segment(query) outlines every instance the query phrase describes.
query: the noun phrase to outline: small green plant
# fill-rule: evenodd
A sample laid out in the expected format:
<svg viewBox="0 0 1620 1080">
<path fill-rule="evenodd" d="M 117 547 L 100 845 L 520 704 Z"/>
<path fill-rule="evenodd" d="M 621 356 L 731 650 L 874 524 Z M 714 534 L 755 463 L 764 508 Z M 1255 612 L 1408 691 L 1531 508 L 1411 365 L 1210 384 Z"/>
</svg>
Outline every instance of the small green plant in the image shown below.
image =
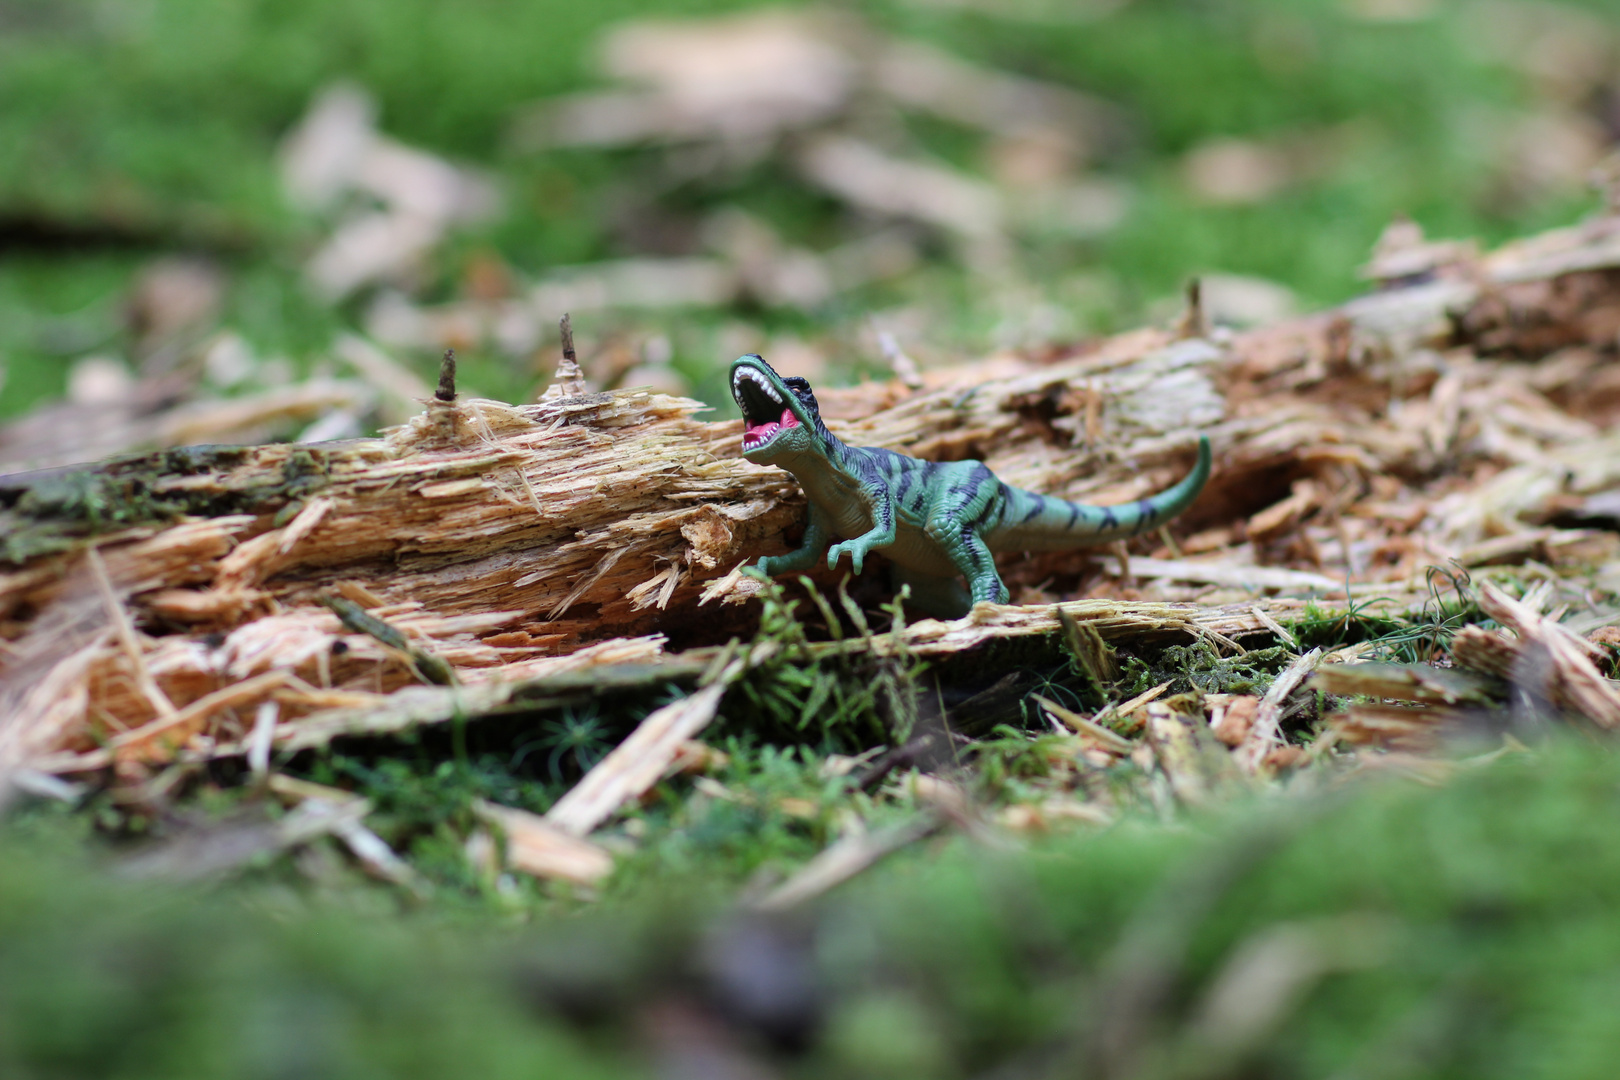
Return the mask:
<svg viewBox="0 0 1620 1080">
<path fill-rule="evenodd" d="M 563 788 L 514 775 L 506 756 L 485 753 L 466 759 L 438 760 L 424 756 L 367 758 L 336 753 L 317 760 L 307 773 L 309 780 L 356 791 L 370 800 L 376 809 L 367 819 L 367 825 L 434 882 L 464 890 L 474 896 L 482 886 L 462 853 L 464 841 L 479 826 L 472 804 L 481 799 L 535 812 L 545 811 Z"/>
<path fill-rule="evenodd" d="M 1071 761 L 1073 755 L 1072 736 L 1050 732 L 1032 734 L 1009 725 L 999 725 L 989 736 L 972 744 L 970 758 L 977 773 L 977 787 L 987 795 L 1029 801 L 1038 796 L 1036 782 L 1052 779 L 1058 763 Z"/>
<path fill-rule="evenodd" d="M 578 775 L 588 771 L 612 748 L 614 737 L 611 728 L 600 715 L 595 702 L 582 706 L 565 708 L 555 717 L 542 722 L 537 736 L 518 747 L 509 761 L 509 768 L 517 771 L 532 752 L 547 752 L 546 765 L 548 776 L 559 784 L 566 779 L 565 761 L 571 761 Z"/>
<path fill-rule="evenodd" d="M 1417 616 L 1372 639 L 1376 657 L 1402 663 L 1428 663 L 1445 654 L 1456 631 L 1466 625 L 1478 623 L 1494 624 L 1483 615 L 1472 587 L 1472 580 L 1466 569 L 1452 559 L 1448 566 L 1429 565 L 1425 572 L 1427 598 Z"/>
<path fill-rule="evenodd" d="M 1286 625 L 1303 649 L 1318 647 L 1329 650 L 1369 640 L 1401 629 L 1405 622 L 1400 618 L 1372 610 L 1374 606 L 1390 602 L 1388 597 L 1371 597 L 1358 600 L 1351 594 L 1348 576 L 1345 585 L 1346 601 L 1343 609 L 1325 609 L 1319 606 L 1315 598 L 1309 599 L 1299 617 Z"/>
<path fill-rule="evenodd" d="M 781 583 L 766 580 L 756 644 L 769 644 L 775 649 L 736 686 L 724 709 L 744 729 L 768 738 L 799 742 L 811 740 L 829 748 L 849 751 L 905 740 L 917 719 L 918 678 L 924 667 L 905 649 L 903 614 L 899 597 L 886 608 L 892 627 L 886 635 L 875 634 L 865 614 L 840 582 L 836 595 L 844 618 L 807 578 L 800 581 L 823 618 L 832 641 L 812 643 L 798 614 L 799 600 L 789 599 Z"/>
</svg>

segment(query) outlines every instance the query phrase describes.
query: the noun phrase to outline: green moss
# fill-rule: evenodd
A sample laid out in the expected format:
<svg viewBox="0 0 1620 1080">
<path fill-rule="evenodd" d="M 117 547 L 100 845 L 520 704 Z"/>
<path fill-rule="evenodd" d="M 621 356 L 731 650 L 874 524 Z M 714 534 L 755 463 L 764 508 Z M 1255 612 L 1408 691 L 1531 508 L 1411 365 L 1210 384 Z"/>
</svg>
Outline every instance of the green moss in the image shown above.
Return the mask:
<svg viewBox="0 0 1620 1080">
<path fill-rule="evenodd" d="M 1170 646 L 1146 659 L 1133 656 L 1126 659 L 1125 672 L 1120 681 L 1122 700 L 1168 681 L 1173 691 L 1196 690 L 1206 693 L 1262 694 L 1275 676 L 1295 654 L 1284 646 L 1248 650 L 1234 655 L 1227 654 L 1202 637 L 1189 645 Z"/>
<path fill-rule="evenodd" d="M 328 482 L 326 452 L 302 446 L 288 451 L 231 446 L 189 446 L 147 454 L 126 455 L 95 466 L 15 476 L 0 483 L 0 561 L 19 565 L 36 556 L 72 549 L 90 537 L 132 526 L 168 522 L 187 515 L 207 517 L 294 507 Z M 247 472 L 238 467 L 267 454 L 282 457 L 280 467 Z M 185 482 L 217 473 L 217 483 Z"/>
<path fill-rule="evenodd" d="M 635 1075 L 623 1047 L 653 1009 L 697 1008 L 722 1039 L 801 1077 L 893 1074 L 944 1079 L 1009 1068 L 1034 1077 L 1083 1075 L 1111 1037 L 1146 1055 L 1122 1076 L 1234 1075 L 1319 1076 L 1354 1070 L 1374 1075 L 1573 1080 L 1606 1075 L 1619 1048 L 1608 1003 L 1620 957 L 1610 898 L 1620 887 L 1620 847 L 1610 823 L 1620 808 L 1620 760 L 1609 745 L 1554 739 L 1534 751 L 1463 769 L 1444 787 L 1395 782 L 1343 785 L 1332 795 L 1234 807 L 1171 830 L 1132 817 L 1111 830 L 998 849 L 961 841 L 903 852 L 809 910 L 777 923 L 741 915 L 730 903 L 737 881 L 714 870 L 742 862 L 764 882 L 830 841 L 845 795 L 808 754 L 728 743 L 735 764 L 715 777 L 726 789 L 668 815 L 657 801 L 642 811 L 644 841 L 603 906 L 556 898 L 543 921 L 467 927 L 441 907 L 381 920 L 343 892 L 322 900 L 262 877 L 202 896 L 119 882 L 61 855 L 65 837 L 51 820 L 0 837 L 0 1072 L 18 1076 L 259 1077 L 297 1066 L 299 1076 Z M 828 1024 L 806 1023 L 798 1057 L 780 1057 L 735 987 L 769 988 L 807 977 L 827 1007 Z M 1249 1039 L 1204 1023 L 1215 994 L 1252 960 L 1298 978 L 1293 995 L 1247 998 L 1262 1020 Z M 803 798 L 828 816 L 804 818 L 779 812 L 783 798 Z"/>
<path fill-rule="evenodd" d="M 764 580 L 756 645 L 771 645 L 772 653 L 746 675 L 728 695 L 722 711 L 729 729 L 777 741 L 809 743 L 853 753 L 871 746 L 903 742 L 916 723 L 922 665 L 905 653 L 899 633 L 890 640 L 900 650 L 893 656 L 873 647 L 875 634 L 865 614 L 840 585 L 836 595 L 837 609 L 808 578 L 800 581 L 806 599 L 792 599 L 781 582 Z M 820 615 L 820 632 L 831 640 L 813 641 L 800 611 L 806 603 Z M 903 628 L 903 614 L 898 600 L 885 609 L 893 629 Z"/>
<path fill-rule="evenodd" d="M 123 886 L 110 893 L 99 874 L 43 856 L 37 849 L 11 843 L 0 885 L 0 1072 L 17 1077 L 71 1076 L 157 1079 L 367 1076 L 596 1077 L 635 1075 L 635 1065 L 616 1056 L 592 1051 L 555 1021 L 537 1022 L 496 974 L 481 946 L 419 925 L 387 927 L 338 912 L 319 912 L 281 903 L 278 919 L 252 913 L 233 900 L 201 900 L 162 889 Z M 243 899 L 262 909 L 279 905 L 267 888 Z"/>
</svg>

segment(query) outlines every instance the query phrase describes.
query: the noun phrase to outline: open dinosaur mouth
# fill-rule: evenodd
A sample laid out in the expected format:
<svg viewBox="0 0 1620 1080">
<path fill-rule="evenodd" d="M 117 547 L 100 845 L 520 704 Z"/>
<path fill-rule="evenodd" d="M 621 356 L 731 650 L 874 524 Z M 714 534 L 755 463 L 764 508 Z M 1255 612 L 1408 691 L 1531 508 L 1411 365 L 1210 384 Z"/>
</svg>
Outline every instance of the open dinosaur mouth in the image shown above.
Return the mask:
<svg viewBox="0 0 1620 1080">
<path fill-rule="evenodd" d="M 764 446 L 783 430 L 799 426 L 799 422 L 782 397 L 759 372 L 747 367 L 739 367 L 734 374 L 732 385 L 733 396 L 744 416 L 745 424 L 742 446 L 744 453 Z"/>
<path fill-rule="evenodd" d="M 788 428 L 799 426 L 799 422 L 789 409 L 784 409 L 779 420 L 756 424 L 748 421 L 743 437 L 742 448 L 745 452 L 759 448 L 765 445 L 781 431 Z"/>
</svg>

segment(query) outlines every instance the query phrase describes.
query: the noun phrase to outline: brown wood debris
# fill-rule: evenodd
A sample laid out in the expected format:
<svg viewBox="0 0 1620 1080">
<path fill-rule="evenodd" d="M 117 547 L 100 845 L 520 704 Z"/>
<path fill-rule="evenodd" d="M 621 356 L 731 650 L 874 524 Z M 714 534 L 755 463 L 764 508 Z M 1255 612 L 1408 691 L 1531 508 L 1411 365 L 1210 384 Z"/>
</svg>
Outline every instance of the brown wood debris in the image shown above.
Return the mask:
<svg viewBox="0 0 1620 1080">
<path fill-rule="evenodd" d="M 639 389 L 592 394 L 573 381 L 532 404 L 440 399 L 377 440 L 258 447 L 222 470 L 154 475 L 156 495 L 200 497 L 271 488 L 305 461 L 317 475 L 295 494 L 235 512 L 132 527 L 0 571 L 0 770 L 43 758 L 54 767 L 142 767 L 188 753 L 244 752 L 263 703 L 275 702 L 272 737 L 277 750 L 317 744 L 345 730 L 394 730 L 443 717 L 446 702 L 491 706 L 519 684 L 636 664 L 702 665 L 699 651 L 749 633 L 759 584 L 737 572 L 760 554 L 784 551 L 796 535 L 803 500 L 787 475 L 740 459 L 738 419 L 699 420 L 700 403 Z M 1198 339 L 1147 329 L 1042 355 L 1007 355 L 922 373 L 922 384 L 817 389 L 833 429 L 846 440 L 936 459 L 982 458 L 1008 483 L 1094 503 L 1122 502 L 1162 488 L 1186 470 L 1199 431 L 1215 442 L 1215 476 L 1197 504 L 1166 531 L 1136 540 L 1127 561 L 1093 552 L 1004 556 L 1000 567 L 1016 601 L 951 622 L 920 621 L 874 646 L 939 656 L 977 648 L 998 637 L 1059 633 L 1055 601 L 1110 639 L 1231 640 L 1274 631 L 1300 613 L 1304 597 L 1420 597 L 1426 566 L 1526 564 L 1615 578 L 1616 538 L 1577 513 L 1620 484 L 1620 363 L 1620 219 L 1606 218 L 1423 270 L 1332 311 L 1236 335 L 1218 328 Z M 459 686 L 424 688 L 402 653 L 347 629 L 319 600 L 342 595 L 450 666 Z M 1238 737 L 1251 770 L 1269 749 L 1274 717 L 1265 705 Z"/>
</svg>

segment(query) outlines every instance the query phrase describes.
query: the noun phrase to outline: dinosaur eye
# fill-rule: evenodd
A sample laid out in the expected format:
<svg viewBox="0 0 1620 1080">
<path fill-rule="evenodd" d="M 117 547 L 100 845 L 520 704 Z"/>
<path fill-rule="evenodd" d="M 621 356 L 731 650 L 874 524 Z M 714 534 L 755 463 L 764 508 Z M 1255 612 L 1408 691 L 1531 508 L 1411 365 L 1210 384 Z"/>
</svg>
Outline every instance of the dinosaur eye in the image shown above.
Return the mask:
<svg viewBox="0 0 1620 1080">
<path fill-rule="evenodd" d="M 802 377 L 793 376 L 784 378 L 783 383 L 808 409 L 819 412 L 815 397 L 807 380 Z"/>
</svg>

